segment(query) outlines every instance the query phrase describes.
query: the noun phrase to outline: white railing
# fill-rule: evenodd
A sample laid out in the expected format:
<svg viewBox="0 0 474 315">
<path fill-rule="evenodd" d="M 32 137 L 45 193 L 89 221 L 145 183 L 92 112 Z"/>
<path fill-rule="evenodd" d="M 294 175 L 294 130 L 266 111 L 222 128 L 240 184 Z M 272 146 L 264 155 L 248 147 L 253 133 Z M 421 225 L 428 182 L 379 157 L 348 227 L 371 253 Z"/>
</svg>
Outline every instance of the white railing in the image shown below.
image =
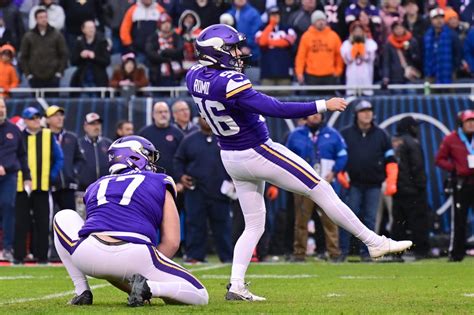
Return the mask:
<svg viewBox="0 0 474 315">
<path fill-rule="evenodd" d="M 98 93 L 102 99 L 108 97 L 113 98 L 122 92 L 118 89 L 107 87 L 90 87 L 86 88 L 74 87 L 62 87 L 58 88 L 15 88 L 8 91 L 13 96 L 16 94 L 29 94 L 37 98 L 43 98 L 49 94 L 54 93 L 58 94 L 63 93 L 81 94 L 82 93 Z M 371 90 L 381 90 L 382 86 L 378 84 L 372 85 L 364 85 L 353 87 L 349 87 L 345 85 L 326 85 L 322 86 L 312 85 L 289 85 L 267 86 L 258 85 L 253 87 L 257 90 L 262 91 L 273 91 L 277 90 L 280 92 L 311 91 L 342 91 L 349 90 L 354 92 L 357 96 L 362 95 L 364 91 Z M 474 94 L 474 82 L 472 83 L 434 84 L 425 83 L 423 84 L 389 84 L 386 90 L 423 90 L 425 95 L 430 94 L 432 90 L 443 90 L 468 89 L 470 94 Z M 149 93 L 160 93 L 169 94 L 170 97 L 178 97 L 187 92 L 186 86 L 177 86 L 175 87 L 147 87 L 139 89 L 138 92 Z M 4 92 L 1 88 L 0 92 Z"/>
</svg>

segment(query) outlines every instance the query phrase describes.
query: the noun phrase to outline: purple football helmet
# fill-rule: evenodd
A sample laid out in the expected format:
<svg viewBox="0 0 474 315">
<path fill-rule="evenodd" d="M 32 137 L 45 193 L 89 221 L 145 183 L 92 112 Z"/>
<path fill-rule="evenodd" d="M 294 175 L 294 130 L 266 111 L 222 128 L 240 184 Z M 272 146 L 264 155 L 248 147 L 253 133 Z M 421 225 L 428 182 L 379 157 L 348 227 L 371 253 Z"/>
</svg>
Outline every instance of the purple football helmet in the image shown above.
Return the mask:
<svg viewBox="0 0 474 315">
<path fill-rule="evenodd" d="M 159 159 L 160 155 L 159 152 L 150 141 L 140 136 L 127 136 L 118 139 L 110 145 L 108 150 L 109 168 L 109 172 L 113 174 L 127 168 L 134 170 L 144 170 L 156 172 L 156 168 L 155 164 Z"/>
<path fill-rule="evenodd" d="M 195 46 L 198 53 L 199 62 L 203 65 L 208 66 L 216 66 L 220 68 L 242 71 L 243 63 L 243 58 L 247 58 L 248 56 L 233 57 L 230 50 L 237 48 L 240 44 L 244 43 L 246 39 L 245 35 L 239 32 L 232 27 L 224 24 L 215 24 L 204 29 L 200 34 L 195 43 Z"/>
</svg>

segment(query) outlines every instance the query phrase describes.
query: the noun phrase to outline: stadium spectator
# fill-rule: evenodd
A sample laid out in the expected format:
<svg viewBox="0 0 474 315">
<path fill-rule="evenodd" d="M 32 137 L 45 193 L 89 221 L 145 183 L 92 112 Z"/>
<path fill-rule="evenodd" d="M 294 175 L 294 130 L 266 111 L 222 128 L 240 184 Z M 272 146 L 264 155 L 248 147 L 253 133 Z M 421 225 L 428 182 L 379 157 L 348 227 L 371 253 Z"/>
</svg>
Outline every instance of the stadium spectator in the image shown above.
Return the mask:
<svg viewBox="0 0 474 315">
<path fill-rule="evenodd" d="M 0 47 L 4 45 L 5 44 L 12 44 L 13 39 L 12 36 L 11 31 L 9 30 L 5 24 L 5 21 L 3 17 L 3 13 L 4 12 L 0 11 Z"/>
<path fill-rule="evenodd" d="M 31 178 L 27 160 L 27 155 L 25 149 L 25 141 L 21 132 L 16 125 L 7 120 L 7 108 L 4 99 L 0 98 L 0 152 L 2 152 L 0 156 L 0 213 L 2 218 L 3 250 L 3 259 L 9 261 L 13 261 L 13 253 L 15 214 L 15 205 L 17 181 L 18 171 L 22 171 L 23 182 L 19 184 L 31 191 Z"/>
<path fill-rule="evenodd" d="M 196 52 L 195 50 L 194 43 L 201 31 L 200 27 L 201 23 L 199 16 L 194 11 L 190 10 L 185 10 L 181 15 L 179 19 L 178 26 L 176 33 L 182 37 L 183 41 L 184 54 L 183 63 L 183 69 L 186 71 L 193 65 L 197 62 Z"/>
<path fill-rule="evenodd" d="M 289 17 L 292 13 L 297 11 L 298 9 L 299 11 L 299 4 L 297 0 L 284 0 L 283 2 L 279 3 L 279 7 L 281 18 L 281 24 L 290 26 L 289 21 Z"/>
<path fill-rule="evenodd" d="M 470 27 L 469 23 L 461 21 L 459 17 L 458 13 L 451 8 L 447 8 L 445 11 L 445 15 L 444 20 L 446 25 L 454 31 L 455 31 L 459 38 L 461 42 L 463 42 Z"/>
<path fill-rule="evenodd" d="M 56 179 L 63 165 L 63 154 L 50 129 L 42 128 L 40 122 L 41 115 L 38 109 L 32 107 L 28 107 L 23 110 L 22 115 L 27 128 L 23 131 L 28 160 L 28 165 L 31 171 L 31 175 L 32 181 L 31 190 L 23 185 L 23 175 L 20 171 L 18 177 L 15 219 L 14 263 L 18 264 L 22 264 L 26 255 L 26 237 L 32 226 L 32 245 L 30 249 L 40 264 L 47 263 L 48 257 L 50 222 L 50 213 L 49 196 L 51 185 Z"/>
<path fill-rule="evenodd" d="M 401 84 L 418 80 L 422 78 L 422 74 L 417 66 L 421 61 L 421 52 L 419 46 L 411 32 L 407 31 L 401 22 L 396 22 L 392 24 L 392 34 L 389 35 L 388 40 L 384 48 L 382 73 L 383 79 L 383 84 Z"/>
<path fill-rule="evenodd" d="M 393 22 L 402 22 L 405 12 L 404 8 L 401 5 L 401 0 L 383 0 L 381 4 L 382 8 L 379 13 L 381 18 L 382 30 L 381 37 L 384 44 L 387 39 L 391 32 Z"/>
<path fill-rule="evenodd" d="M 328 27 L 325 14 L 321 11 L 317 10 L 311 16 L 312 25 L 309 28 L 303 35 L 299 44 L 295 62 L 295 72 L 298 83 L 302 85 L 325 85 L 338 84 L 343 70 L 343 61 L 340 53 L 341 45 L 341 41 L 337 34 Z"/>
<path fill-rule="evenodd" d="M 5 27 L 9 30 L 11 37 L 11 43 L 17 50 L 20 46 L 21 40 L 25 33 L 25 29 L 21 15 L 18 9 L 14 3 L 10 0 L 0 0 L 0 11 L 2 15 L 4 22 Z"/>
<path fill-rule="evenodd" d="M 219 19 L 220 15 L 226 11 L 225 6 L 229 3 L 226 1 L 221 1 L 221 6 L 219 6 L 212 0 L 189 0 L 187 4 L 184 5 L 184 8 L 196 12 L 199 17 L 201 22 L 201 26 L 203 29 L 213 24 L 219 23 Z"/>
<path fill-rule="evenodd" d="M 403 237 L 412 241 L 414 245 L 413 251 L 416 259 L 422 259 L 427 257 L 429 253 L 429 211 L 427 199 L 427 179 L 425 171 L 425 166 L 423 150 L 419 140 L 419 126 L 420 122 L 416 120 L 411 116 L 406 116 L 397 122 L 395 140 L 391 142 L 396 144 L 394 147 L 399 169 L 397 181 L 397 192 L 393 196 L 393 221 L 391 237 Z"/>
<path fill-rule="evenodd" d="M 18 87 L 19 81 L 16 69 L 12 63 L 14 59 L 15 53 L 15 49 L 11 44 L 6 44 L 0 47 L 0 86 L 4 91 L 0 93 L 0 97 L 5 97 L 9 96 L 8 91 L 12 88 Z"/>
<path fill-rule="evenodd" d="M 183 100 L 178 100 L 173 103 L 171 108 L 174 122 L 173 125 L 182 131 L 186 135 L 198 130 L 198 126 L 197 126 L 191 122 L 191 110 L 187 102 Z"/>
<path fill-rule="evenodd" d="M 324 8 L 315 0 L 301 0 L 301 7 L 296 11 L 290 14 L 288 18 L 288 25 L 294 29 L 297 34 L 298 40 L 300 40 L 301 36 L 306 32 L 313 23 L 312 15 L 315 10 L 321 10 Z"/>
<path fill-rule="evenodd" d="M 81 28 L 84 22 L 90 20 L 96 22 L 99 30 L 103 32 L 105 24 L 104 22 L 103 1 L 101 0 L 89 0 L 85 1 L 69 0 L 59 0 L 59 4 L 63 7 L 66 18 L 65 21 L 65 35 L 66 41 L 70 50 L 74 50 L 74 46 L 77 37 L 81 35 Z"/>
<path fill-rule="evenodd" d="M 49 25 L 47 11 L 43 9 L 38 9 L 35 13 L 36 27 L 26 33 L 21 42 L 20 57 L 20 65 L 24 74 L 32 88 L 53 87 L 59 87 L 59 81 L 67 65 L 68 52 L 64 38 L 61 33 Z"/>
<path fill-rule="evenodd" d="M 179 83 L 184 73 L 182 63 L 184 55 L 183 48 L 183 39 L 174 31 L 171 18 L 168 14 L 164 13 L 159 18 L 157 23 L 158 27 L 154 34 L 148 38 L 145 47 L 145 51 L 147 60 L 150 65 L 150 81 L 153 86 L 177 86 Z"/>
<path fill-rule="evenodd" d="M 338 34 L 341 39 L 347 38 L 348 34 L 348 28 L 345 21 L 345 13 L 346 9 L 350 6 L 351 2 L 350 0 L 325 0 L 320 2 L 324 3 L 323 4 L 325 13 L 328 18 L 328 24 L 331 28 L 333 30 Z"/>
<path fill-rule="evenodd" d="M 249 5 L 248 0 L 233 0 L 233 7 L 228 11 L 234 18 L 236 24 L 235 28 L 246 36 L 246 46 L 241 47 L 240 49 L 243 55 L 251 55 L 251 63 L 258 63 L 260 56 L 260 51 L 258 46 L 255 40 L 255 36 L 257 32 L 260 28 L 262 24 L 259 12 L 250 4 Z"/>
<path fill-rule="evenodd" d="M 224 181 L 230 178 L 225 170 L 220 157 L 220 148 L 209 126 L 201 116 L 199 120 L 200 130 L 190 134 L 181 141 L 174 157 L 175 174 L 186 190 L 184 195 L 186 214 L 186 257 L 185 262 L 193 264 L 205 261 L 207 253 L 207 236 L 209 232 L 207 225 L 209 221 L 217 254 L 221 262 L 228 263 L 232 261 L 232 255 L 230 203 L 229 198 L 221 193 L 221 187 Z"/>
<path fill-rule="evenodd" d="M 356 0 L 346 9 L 345 14 L 345 20 L 347 25 L 349 25 L 353 22 L 359 19 L 361 12 L 364 12 L 369 18 L 370 22 L 374 25 L 380 26 L 382 21 L 380 15 L 379 9 L 375 5 L 371 4 L 369 0 Z"/>
<path fill-rule="evenodd" d="M 125 52 L 124 51 L 120 37 L 120 30 L 121 24 L 127 11 L 130 7 L 134 0 L 105 0 L 104 7 L 104 19 L 105 25 L 109 27 L 111 31 L 112 38 L 112 48 L 111 53 L 113 54 L 117 53 L 121 54 Z"/>
<path fill-rule="evenodd" d="M 460 10 L 460 12 L 461 20 L 466 22 L 470 24 L 470 25 L 474 25 L 474 2 L 472 1 L 468 1 L 470 2 L 462 6 L 462 10 Z"/>
<path fill-rule="evenodd" d="M 455 262 L 462 261 L 466 254 L 466 226 L 468 209 L 474 207 L 474 114 L 474 110 L 465 110 L 459 114 L 459 127 L 454 131 L 443 139 L 435 160 L 436 165 L 446 171 L 451 173 L 452 177 L 453 202 L 453 208 L 451 214 L 451 243 L 449 255 L 449 261 Z"/>
<path fill-rule="evenodd" d="M 179 183 L 179 179 L 175 174 L 173 164 L 173 159 L 177 149 L 184 136 L 181 130 L 175 127 L 170 124 L 170 111 L 167 103 L 161 101 L 154 104 L 153 109 L 153 124 L 146 126 L 139 131 L 138 135 L 146 138 L 155 145 L 156 148 L 160 148 L 160 159 L 157 164 L 161 167 L 163 171 L 174 178 L 177 183 Z M 182 184 L 177 184 L 178 191 L 182 191 Z"/>
<path fill-rule="evenodd" d="M 261 51 L 260 66 L 261 71 L 260 76 L 260 83 L 263 85 L 291 85 L 291 78 L 290 69 L 292 68 L 293 60 L 292 47 L 296 40 L 296 34 L 294 30 L 281 23 L 281 17 L 279 8 L 275 6 L 268 9 L 269 22 L 256 34 L 256 41 L 259 46 Z"/>
<path fill-rule="evenodd" d="M 343 129 L 341 133 L 347 145 L 348 157 L 346 168 L 350 181 L 350 186 L 348 194 L 348 205 L 367 227 L 373 229 L 375 226 L 376 214 L 381 192 L 382 181 L 386 180 L 386 189 L 384 194 L 389 195 L 394 195 L 397 191 L 397 182 L 398 168 L 388 134 L 374 123 L 374 116 L 372 104 L 366 100 L 360 100 L 354 108 L 355 114 L 355 118 L 353 124 Z M 345 230 L 340 229 L 340 245 L 343 257 L 344 259 L 349 253 L 350 236 Z M 361 260 L 365 262 L 371 261 L 366 245 L 360 248 Z"/>
<path fill-rule="evenodd" d="M 76 209 L 75 200 L 75 191 L 79 188 L 77 179 L 82 169 L 83 164 L 86 162 L 79 146 L 79 141 L 77 135 L 69 131 L 64 128 L 65 112 L 63 108 L 55 105 L 46 108 L 46 120 L 48 128 L 52 131 L 55 139 L 60 146 L 62 150 L 64 158 L 64 164 L 59 172 L 59 176 L 52 183 L 51 191 L 54 203 L 56 206 L 54 209 L 54 214 L 58 211 L 64 209 Z"/>
<path fill-rule="evenodd" d="M 136 55 L 137 61 L 140 63 L 144 63 L 145 59 L 145 46 L 147 39 L 155 33 L 158 19 L 166 10 L 154 0 L 137 0 L 137 2 L 128 9 L 123 19 L 120 29 L 120 37 L 123 45 L 126 52 L 133 51 Z"/>
<path fill-rule="evenodd" d="M 346 146 L 339 132 L 332 128 L 325 125 L 323 114 L 314 114 L 306 118 L 306 125 L 297 128 L 290 133 L 286 146 L 311 165 L 314 165 L 315 170 L 328 182 L 332 183 L 339 172 L 343 170 L 347 162 L 347 155 Z M 339 246 L 339 234 L 338 227 L 331 220 L 312 200 L 297 194 L 293 194 L 295 211 L 293 261 L 304 261 L 306 253 L 308 236 L 308 223 L 315 207 L 320 218 L 324 231 L 326 250 L 331 261 L 337 261 L 341 253 Z"/>
<path fill-rule="evenodd" d="M 405 14 L 403 20 L 403 24 L 407 31 L 411 32 L 412 35 L 415 39 L 418 44 L 420 51 L 420 55 L 423 53 L 424 49 L 423 50 L 424 40 L 424 35 L 426 31 L 429 26 L 429 23 L 422 14 L 419 13 L 419 7 L 416 0 L 407 0 L 404 7 L 405 9 Z M 419 62 L 414 66 L 421 71 L 423 70 L 423 62 L 421 58 L 420 58 Z"/>
<path fill-rule="evenodd" d="M 86 160 L 79 175 L 79 191 L 84 192 L 88 186 L 99 178 L 108 174 L 108 161 L 107 150 L 112 142 L 110 139 L 101 136 L 102 132 L 102 119 L 96 112 L 90 112 L 85 117 L 83 126 L 85 134 L 85 136 L 79 139 L 79 145 Z"/>
<path fill-rule="evenodd" d="M 121 65 L 117 66 L 114 71 L 110 80 L 110 86 L 115 88 L 126 89 L 124 90 L 134 89 L 138 89 L 147 86 L 149 82 L 147 77 L 146 72 L 142 65 L 137 65 L 134 53 L 127 53 L 122 56 L 122 61 Z"/>
<path fill-rule="evenodd" d="M 72 76 L 70 85 L 73 87 L 103 87 L 108 86 L 108 78 L 106 69 L 110 63 L 110 54 L 107 41 L 102 34 L 97 32 L 94 21 L 85 21 L 82 26 L 82 30 L 83 34 L 77 38 L 74 49 L 71 55 L 71 64 L 77 67 L 77 69 Z"/>
<path fill-rule="evenodd" d="M 454 74 L 461 64 L 461 45 L 457 34 L 444 23 L 444 10 L 437 8 L 430 11 L 431 26 L 424 35 L 424 53 L 423 57 L 424 61 L 424 73 L 426 80 L 437 83 L 451 83 L 453 80 Z"/>
<path fill-rule="evenodd" d="M 340 49 L 340 52 L 346 66 L 345 75 L 346 73 L 346 86 L 352 88 L 363 85 L 372 85 L 374 78 L 374 63 L 375 63 L 378 46 L 376 42 L 371 38 L 367 36 L 361 23 L 355 20 L 350 27 L 350 35 L 348 39 L 344 41 Z M 369 89 L 365 89 L 361 91 L 365 95 L 372 95 L 373 91 Z M 357 91 L 349 89 L 346 91 L 347 95 L 353 95 Z"/>
<path fill-rule="evenodd" d="M 49 24 L 57 30 L 62 31 L 65 25 L 65 13 L 63 9 L 60 5 L 56 4 L 54 0 L 40 0 L 38 5 L 33 6 L 29 13 L 28 23 L 29 29 L 34 29 L 36 26 L 35 12 L 40 8 L 45 9 L 48 14 L 48 20 Z"/>
<path fill-rule="evenodd" d="M 134 134 L 134 125 L 131 121 L 125 120 L 121 120 L 117 123 L 116 128 L 116 133 L 115 140 L 122 137 L 129 136 Z"/>
</svg>

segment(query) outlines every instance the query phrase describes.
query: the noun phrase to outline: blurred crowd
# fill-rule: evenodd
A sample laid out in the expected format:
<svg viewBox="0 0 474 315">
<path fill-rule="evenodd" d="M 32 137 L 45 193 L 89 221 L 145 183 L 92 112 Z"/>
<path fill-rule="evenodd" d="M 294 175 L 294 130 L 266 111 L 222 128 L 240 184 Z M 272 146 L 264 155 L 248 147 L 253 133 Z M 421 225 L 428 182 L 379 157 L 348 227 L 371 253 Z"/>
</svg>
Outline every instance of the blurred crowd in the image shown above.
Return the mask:
<svg viewBox="0 0 474 315">
<path fill-rule="evenodd" d="M 8 97 L 8 90 L 19 85 L 32 88 L 65 86 L 78 87 L 112 87 L 134 91 L 145 86 L 176 86 L 182 84 L 185 73 L 196 60 L 194 42 L 203 28 L 216 23 L 230 24 L 247 36 L 247 42 L 242 49 L 253 69 L 247 71 L 252 79 L 264 85 L 324 85 L 347 84 L 347 95 L 356 93 L 349 87 L 364 86 L 379 82 L 383 85 L 426 82 L 445 83 L 470 80 L 474 71 L 474 30 L 469 26 L 473 23 L 474 2 L 467 0 L 379 0 L 135 0 L 0 0 L 0 87 L 4 90 L 3 95 Z M 362 93 L 370 96 L 373 92 L 367 87 Z"/>
<path fill-rule="evenodd" d="M 333 185 L 344 200 L 368 227 L 398 239 L 412 239 L 415 245 L 411 254 L 412 259 L 422 259 L 434 256 L 429 234 L 432 227 L 427 196 L 427 180 L 423 147 L 420 141 L 420 122 L 408 114 L 397 122 L 396 133 L 391 136 L 376 124 L 373 105 L 364 98 L 353 102 L 354 121 L 339 131 L 327 125 L 325 114 L 316 114 L 297 121 L 297 127 L 287 135 L 286 146 L 313 166 L 324 179 Z M 53 105 L 44 110 L 33 107 L 25 107 L 20 116 L 8 118 L 5 100 L 0 98 L 0 209 L 2 258 L 18 264 L 33 260 L 42 263 L 59 260 L 51 244 L 51 216 L 61 209 L 73 209 L 85 216 L 82 198 L 87 186 L 108 173 L 107 150 L 113 140 L 102 136 L 102 117 L 93 111 L 83 116 L 83 135 L 79 136 L 69 131 L 64 124 L 67 113 L 64 108 Z M 135 131 L 133 121 L 120 121 L 116 127 L 116 138 L 137 134 L 149 139 L 160 151 L 159 170 L 167 173 L 175 179 L 178 193 L 177 203 L 180 214 L 183 233 L 181 251 L 184 261 L 191 264 L 203 263 L 210 252 L 216 253 L 222 262 L 231 262 L 233 254 L 232 249 L 245 224 L 232 181 L 222 165 L 219 146 L 210 128 L 202 118 L 192 119 L 189 104 L 183 100 L 177 100 L 172 104 L 160 101 L 153 105 L 151 124 Z M 287 194 L 287 205 L 283 219 L 267 206 L 267 229 L 255 251 L 254 261 L 266 261 L 271 253 L 287 254 L 289 260 L 295 262 L 305 261 L 308 253 L 335 262 L 343 262 L 354 252 L 349 233 L 341 230 L 310 200 L 302 196 L 280 191 L 277 187 L 267 185 L 265 195 L 268 206 L 278 198 L 279 194 Z M 474 111 L 466 110 L 458 113 L 456 129 L 443 139 L 435 159 L 436 166 L 451 174 L 445 188 L 454 199 L 451 215 L 451 241 L 448 254 L 450 261 L 462 261 L 466 254 L 468 208 L 474 208 Z M 361 261 L 371 261 L 366 247 L 361 244 L 357 244 Z M 314 238 L 308 238 L 308 234 L 318 234 L 321 238 L 315 246 Z M 404 261 L 402 256 L 392 256 L 392 261 Z"/>
</svg>

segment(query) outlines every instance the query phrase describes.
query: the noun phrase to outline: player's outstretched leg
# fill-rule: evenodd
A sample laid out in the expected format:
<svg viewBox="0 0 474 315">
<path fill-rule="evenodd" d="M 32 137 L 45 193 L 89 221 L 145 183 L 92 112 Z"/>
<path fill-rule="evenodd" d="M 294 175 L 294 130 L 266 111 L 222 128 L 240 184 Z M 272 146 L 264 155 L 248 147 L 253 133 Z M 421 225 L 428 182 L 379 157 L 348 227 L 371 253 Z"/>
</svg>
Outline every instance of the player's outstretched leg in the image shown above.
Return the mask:
<svg viewBox="0 0 474 315">
<path fill-rule="evenodd" d="M 78 233 L 84 223 L 83 219 L 79 215 L 76 211 L 68 209 L 57 212 L 53 220 L 54 238 L 54 242 L 56 250 L 70 277 L 74 283 L 76 296 L 68 304 L 77 305 L 89 305 L 93 303 L 93 296 L 91 291 L 85 274 L 78 268 L 74 264 L 71 257 L 77 247 L 80 243 Z"/>
</svg>

